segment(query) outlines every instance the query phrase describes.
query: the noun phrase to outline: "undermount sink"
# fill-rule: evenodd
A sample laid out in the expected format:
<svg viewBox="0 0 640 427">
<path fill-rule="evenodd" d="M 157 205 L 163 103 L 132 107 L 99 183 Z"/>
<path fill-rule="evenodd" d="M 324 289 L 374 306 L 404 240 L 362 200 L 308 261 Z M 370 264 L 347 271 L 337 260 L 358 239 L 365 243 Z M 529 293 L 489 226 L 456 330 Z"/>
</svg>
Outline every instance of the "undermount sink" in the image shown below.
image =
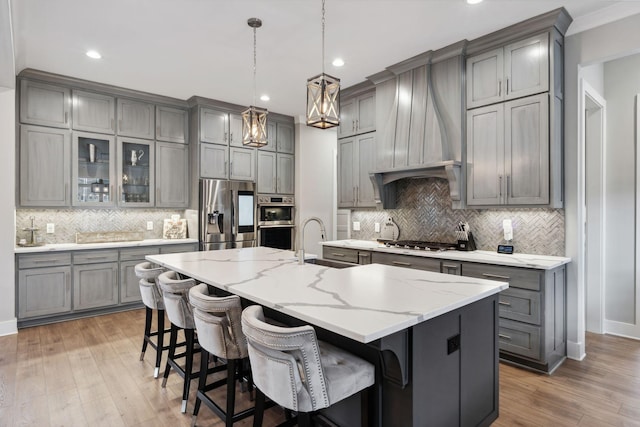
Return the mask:
<svg viewBox="0 0 640 427">
<path fill-rule="evenodd" d="M 355 266 L 356 264 L 325 259 L 309 259 L 304 261 L 305 263 L 312 264 L 334 268 L 347 268 Z"/>
</svg>

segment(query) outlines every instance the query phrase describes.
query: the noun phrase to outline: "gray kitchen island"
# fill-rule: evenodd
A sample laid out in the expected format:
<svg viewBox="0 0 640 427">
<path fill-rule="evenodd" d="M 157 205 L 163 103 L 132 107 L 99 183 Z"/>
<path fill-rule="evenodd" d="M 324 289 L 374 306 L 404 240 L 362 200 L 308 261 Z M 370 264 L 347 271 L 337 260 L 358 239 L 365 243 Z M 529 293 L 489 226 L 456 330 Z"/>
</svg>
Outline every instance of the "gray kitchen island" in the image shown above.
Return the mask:
<svg viewBox="0 0 640 427">
<path fill-rule="evenodd" d="M 508 287 L 507 283 L 375 264 L 338 269 L 312 264 L 298 265 L 294 252 L 268 248 L 259 247 L 215 251 L 146 256 L 147 260 L 196 279 L 220 290 L 238 295 L 248 303 L 260 304 L 268 310 L 268 315 L 292 324 L 310 324 L 315 327 L 319 338 L 345 348 L 376 364 L 375 392 L 371 401 L 375 414 L 372 425 L 400 427 L 405 426 L 481 426 L 490 424 L 498 417 L 498 293 Z M 330 408 L 325 415 L 340 425 L 357 425 L 359 421 L 358 395 Z"/>
</svg>

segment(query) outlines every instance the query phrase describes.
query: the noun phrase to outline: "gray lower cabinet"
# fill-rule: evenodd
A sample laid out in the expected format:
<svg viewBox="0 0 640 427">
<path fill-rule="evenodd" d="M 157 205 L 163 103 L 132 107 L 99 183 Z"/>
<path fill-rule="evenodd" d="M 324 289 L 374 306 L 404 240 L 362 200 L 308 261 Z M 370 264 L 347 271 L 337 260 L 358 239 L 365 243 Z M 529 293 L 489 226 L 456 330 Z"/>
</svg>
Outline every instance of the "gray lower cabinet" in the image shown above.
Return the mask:
<svg viewBox="0 0 640 427">
<path fill-rule="evenodd" d="M 68 313 L 71 309 L 71 257 L 69 253 L 60 254 L 37 254 L 17 257 L 17 314 L 19 319 Z"/>
<path fill-rule="evenodd" d="M 250 148 L 245 148 L 229 147 L 229 161 L 230 163 L 229 178 L 233 180 L 238 180 L 255 181 L 256 149 Z"/>
<path fill-rule="evenodd" d="M 90 132 L 113 134 L 115 133 L 115 98 L 111 96 L 78 90 L 73 89 L 73 120 L 72 129 Z"/>
<path fill-rule="evenodd" d="M 74 264 L 73 271 L 73 306 L 74 310 L 81 310 L 114 305 L 118 304 L 118 250 L 111 251 L 95 251 L 83 253 L 73 253 L 73 260 Z"/>
<path fill-rule="evenodd" d="M 205 143 L 200 143 L 200 155 L 199 159 L 200 163 L 200 177 L 203 178 L 228 179 L 229 175 L 227 166 L 229 153 L 229 147 L 225 145 Z"/>
<path fill-rule="evenodd" d="M 439 259 L 426 258 L 408 255 L 397 254 L 377 252 L 372 252 L 372 262 L 374 263 L 390 265 L 436 272 L 441 272 L 441 263 Z"/>
<path fill-rule="evenodd" d="M 327 246 L 323 246 L 323 258 L 325 259 L 350 263 L 363 265 L 372 263 L 372 253 L 369 251 L 354 249 L 334 247 Z"/>
<path fill-rule="evenodd" d="M 119 291 L 120 298 L 119 301 L 121 304 L 137 302 L 141 302 L 141 297 L 139 285 L 139 280 L 135 273 L 135 266 L 140 263 L 145 262 L 145 255 L 154 255 L 159 253 L 159 248 L 155 247 L 146 247 L 142 248 L 120 249 L 120 266 L 119 270 L 120 274 Z"/>
<path fill-rule="evenodd" d="M 48 84 L 32 81 L 22 80 L 20 86 L 20 122 L 30 124 L 68 129 L 70 124 L 71 98 L 71 91 L 69 88 Z"/>
<path fill-rule="evenodd" d="M 174 253 L 191 252 L 198 251 L 198 243 L 188 243 L 186 244 L 182 244 L 164 245 L 159 247 L 160 254 L 169 254 Z"/>
<path fill-rule="evenodd" d="M 156 188 L 156 196 L 155 203 L 156 207 L 177 208 L 187 208 L 189 204 L 189 164 L 188 145 L 164 142 L 156 142 L 156 178 L 155 182 Z"/>
<path fill-rule="evenodd" d="M 155 134 L 154 124 L 155 112 L 154 104 L 129 99 L 119 98 L 117 102 L 118 135 L 136 138 L 153 139 Z"/>
<path fill-rule="evenodd" d="M 19 161 L 20 165 L 19 198 L 19 206 L 30 207 L 57 207 L 70 205 L 71 145 L 70 131 L 61 129 L 24 125 L 20 126 L 20 142 Z"/>
</svg>

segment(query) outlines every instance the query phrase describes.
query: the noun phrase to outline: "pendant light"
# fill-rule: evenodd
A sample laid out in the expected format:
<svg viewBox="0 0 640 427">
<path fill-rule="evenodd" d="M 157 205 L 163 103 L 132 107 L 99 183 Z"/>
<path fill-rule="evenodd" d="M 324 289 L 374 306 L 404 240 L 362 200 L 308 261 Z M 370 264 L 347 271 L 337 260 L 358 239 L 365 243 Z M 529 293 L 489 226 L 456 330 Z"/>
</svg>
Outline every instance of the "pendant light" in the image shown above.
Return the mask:
<svg viewBox="0 0 640 427">
<path fill-rule="evenodd" d="M 307 112 L 306 117 L 308 126 L 324 129 L 331 128 L 339 125 L 339 103 L 340 81 L 338 78 L 328 75 L 324 73 L 325 15 L 325 0 L 322 0 L 322 73 L 307 80 Z"/>
<path fill-rule="evenodd" d="M 268 110 L 256 106 L 256 29 L 261 27 L 262 21 L 257 18 L 250 18 L 247 22 L 250 27 L 253 28 L 253 44 L 254 48 L 253 53 L 253 104 L 246 110 L 242 114 L 242 142 L 244 146 L 255 147 L 259 148 L 267 145 L 267 118 Z"/>
</svg>

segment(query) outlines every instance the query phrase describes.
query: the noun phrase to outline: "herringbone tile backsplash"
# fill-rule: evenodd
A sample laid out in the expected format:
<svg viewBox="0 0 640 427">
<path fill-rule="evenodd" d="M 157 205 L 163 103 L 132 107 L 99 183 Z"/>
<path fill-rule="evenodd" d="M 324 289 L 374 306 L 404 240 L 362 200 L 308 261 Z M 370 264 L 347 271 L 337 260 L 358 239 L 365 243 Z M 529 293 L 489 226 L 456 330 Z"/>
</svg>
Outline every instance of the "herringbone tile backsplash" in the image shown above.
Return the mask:
<svg viewBox="0 0 640 427">
<path fill-rule="evenodd" d="M 184 210 L 130 209 L 17 209 L 16 214 L 16 239 L 28 238 L 27 233 L 22 229 L 31 226 L 31 216 L 35 217 L 35 226 L 39 228 L 39 234 L 47 244 L 64 243 L 75 243 L 75 232 L 139 231 L 144 231 L 144 239 L 151 239 L 162 238 L 164 219 L 170 218 L 172 214 L 178 214 L 184 218 Z M 55 234 L 46 234 L 46 223 L 55 223 Z M 146 221 L 153 221 L 154 227 L 152 231 L 146 231 Z"/>
<path fill-rule="evenodd" d="M 397 193 L 398 208 L 390 210 L 353 210 L 351 221 L 360 221 L 361 231 L 351 231 L 351 238 L 369 240 L 380 236 L 373 229 L 376 222 L 382 226 L 388 217 L 392 217 L 400 229 L 400 239 L 452 242 L 456 241 L 454 230 L 459 221 L 467 221 L 473 233 L 478 249 L 495 251 L 498 245 L 504 243 L 502 223 L 503 219 L 511 219 L 513 226 L 513 244 L 517 252 L 523 253 L 565 256 L 565 228 L 564 209 L 520 208 L 496 209 L 472 209 L 456 210 L 452 209 L 447 180 L 436 178 L 425 179 L 405 179 L 398 183 Z"/>
</svg>

